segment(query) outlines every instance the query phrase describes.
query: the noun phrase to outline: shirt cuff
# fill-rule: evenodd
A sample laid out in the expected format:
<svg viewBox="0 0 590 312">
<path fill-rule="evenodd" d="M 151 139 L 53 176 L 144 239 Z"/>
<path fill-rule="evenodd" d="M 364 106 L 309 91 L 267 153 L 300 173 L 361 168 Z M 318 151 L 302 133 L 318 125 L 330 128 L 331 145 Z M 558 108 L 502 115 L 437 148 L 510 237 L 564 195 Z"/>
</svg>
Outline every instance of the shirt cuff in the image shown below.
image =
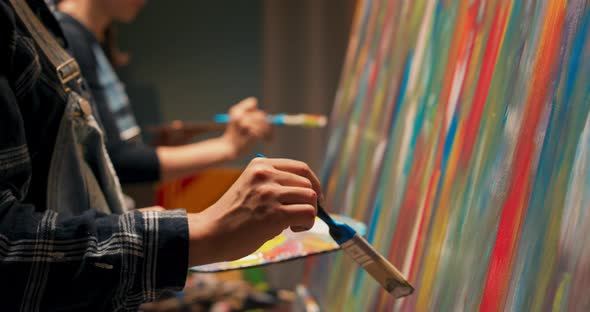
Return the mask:
<svg viewBox="0 0 590 312">
<path fill-rule="evenodd" d="M 157 290 L 167 289 L 181 290 L 185 284 L 188 268 L 188 222 L 185 210 L 172 210 L 170 211 L 151 211 L 141 212 L 144 226 L 144 270 L 145 276 L 144 287 L 148 300 L 155 300 Z"/>
</svg>

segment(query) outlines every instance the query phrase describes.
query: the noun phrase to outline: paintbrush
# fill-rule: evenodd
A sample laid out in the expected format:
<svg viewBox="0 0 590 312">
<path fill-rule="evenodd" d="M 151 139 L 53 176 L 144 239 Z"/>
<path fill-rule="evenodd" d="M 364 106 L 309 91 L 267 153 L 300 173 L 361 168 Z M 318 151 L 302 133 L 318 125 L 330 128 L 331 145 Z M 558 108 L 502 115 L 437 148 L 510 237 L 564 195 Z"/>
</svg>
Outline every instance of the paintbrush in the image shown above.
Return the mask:
<svg viewBox="0 0 590 312">
<path fill-rule="evenodd" d="M 362 236 L 358 235 L 354 229 L 346 224 L 335 220 L 330 217 L 318 201 L 318 207 L 317 216 L 328 225 L 330 235 L 352 259 L 360 265 L 389 293 L 396 298 L 407 296 L 413 293 L 414 289 L 398 269 L 370 245 Z"/>
<path fill-rule="evenodd" d="M 267 115 L 268 122 L 274 125 L 285 126 L 298 126 L 312 128 L 324 128 L 327 124 L 327 117 L 323 115 L 307 114 L 297 114 L 293 115 L 285 114 L 277 114 L 275 115 Z M 218 123 L 229 123 L 231 117 L 227 114 L 218 114 L 214 116 L 214 121 Z"/>
</svg>

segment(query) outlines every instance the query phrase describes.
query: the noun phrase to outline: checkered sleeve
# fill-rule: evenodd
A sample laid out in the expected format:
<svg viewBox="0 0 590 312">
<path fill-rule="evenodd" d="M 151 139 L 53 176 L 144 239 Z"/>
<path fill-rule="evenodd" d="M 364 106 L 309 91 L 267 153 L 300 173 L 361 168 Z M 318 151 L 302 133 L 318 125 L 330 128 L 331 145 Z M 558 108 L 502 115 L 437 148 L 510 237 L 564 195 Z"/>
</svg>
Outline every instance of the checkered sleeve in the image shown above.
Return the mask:
<svg viewBox="0 0 590 312">
<path fill-rule="evenodd" d="M 108 215 L 92 210 L 73 216 L 61 215 L 44 207 L 24 203 L 31 181 L 33 156 L 28 147 L 21 112 L 7 74 L 6 60 L 10 60 L 15 20 L 4 0 L 0 0 L 0 226 L 0 311 L 135 311 L 140 303 L 155 299 L 158 290 L 167 288 L 180 289 L 184 285 L 188 263 L 188 224 L 185 211 L 141 212 L 136 211 L 121 215 Z"/>
<path fill-rule="evenodd" d="M 180 289 L 184 286 L 188 262 L 188 226 L 185 211 L 133 212 L 121 215 L 104 215 L 92 210 L 75 217 L 63 217 L 52 211 L 39 213 L 29 206 L 20 204 L 4 192 L 0 198 L 0 275 L 2 279 L 0 287 L 4 299 L 0 303 L 0 310 L 13 311 L 31 311 L 60 309 L 113 311 L 118 310 L 136 310 L 141 303 L 155 300 L 160 289 Z"/>
</svg>

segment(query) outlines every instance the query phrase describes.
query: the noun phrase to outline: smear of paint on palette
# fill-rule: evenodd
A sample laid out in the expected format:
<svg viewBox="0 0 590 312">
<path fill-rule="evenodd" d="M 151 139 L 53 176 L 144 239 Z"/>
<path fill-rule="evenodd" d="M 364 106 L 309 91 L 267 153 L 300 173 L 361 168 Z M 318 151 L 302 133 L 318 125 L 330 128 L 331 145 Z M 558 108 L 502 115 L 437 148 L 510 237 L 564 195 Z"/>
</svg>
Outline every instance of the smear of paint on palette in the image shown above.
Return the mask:
<svg viewBox="0 0 590 312">
<path fill-rule="evenodd" d="M 405 311 L 540 310 L 575 311 L 590 310 L 590 187 L 590 2 L 582 0 L 525 1 L 441 0 L 394 1 L 390 0 L 359 0 L 339 88 L 331 118 L 331 135 L 321 176 L 330 210 L 367 222 L 371 243 L 400 269 L 417 288 L 414 296 L 395 302 L 347 258 L 335 255 L 314 263 L 308 270 L 313 292 L 327 311 Z"/>
<path fill-rule="evenodd" d="M 334 251 L 341 248 L 330 236 L 328 226 L 320 220 L 318 218 L 310 231 L 294 233 L 288 228 L 276 237 L 268 241 L 257 250 L 251 254 L 238 260 L 215 263 L 191 268 L 191 271 L 204 273 L 217 272 L 268 265 L 271 264 Z M 344 216 L 340 216 L 334 215 L 335 219 L 348 224 L 353 227 L 356 231 L 362 235 L 366 234 L 366 228 L 364 224 Z"/>
</svg>

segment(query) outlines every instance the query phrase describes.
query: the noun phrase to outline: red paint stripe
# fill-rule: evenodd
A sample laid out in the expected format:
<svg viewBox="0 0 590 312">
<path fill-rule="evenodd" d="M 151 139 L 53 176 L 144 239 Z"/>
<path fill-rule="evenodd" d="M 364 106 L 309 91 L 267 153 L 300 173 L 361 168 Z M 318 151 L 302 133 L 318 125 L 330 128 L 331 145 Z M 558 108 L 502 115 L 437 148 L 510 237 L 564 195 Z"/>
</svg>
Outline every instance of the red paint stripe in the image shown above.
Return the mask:
<svg viewBox="0 0 590 312">
<path fill-rule="evenodd" d="M 414 227 L 414 221 L 418 217 L 419 209 L 415 209 L 420 206 L 420 188 L 421 180 L 424 175 L 426 159 L 422 158 L 417 159 L 416 165 L 410 172 L 406 188 L 406 192 L 403 196 L 397 221 L 388 256 L 389 261 L 390 260 L 400 268 L 403 264 L 404 260 L 406 256 L 404 251 L 408 249 L 409 240 L 412 234 Z"/>
<path fill-rule="evenodd" d="M 462 153 L 462 160 L 459 164 L 465 166 L 469 163 L 484 109 L 496 64 L 502 38 L 506 28 L 506 22 L 510 4 L 505 4 L 503 8 L 499 7 L 496 10 L 487 46 L 486 47 L 481 71 L 478 80 L 472 108 L 466 121 L 465 128 L 465 138 L 463 142 Z"/>
<path fill-rule="evenodd" d="M 535 69 L 521 131 L 515 153 L 514 170 L 509 191 L 500 218 L 495 245 L 493 249 L 480 308 L 481 311 L 495 311 L 503 309 L 518 239 L 526 212 L 528 199 L 530 195 L 529 185 L 530 175 L 535 149 L 534 139 L 538 125 L 541 119 L 544 101 L 548 94 L 552 76 L 552 71 L 558 59 L 565 9 L 565 5 L 560 6 L 554 1 L 547 10 L 547 16 L 538 54 L 535 64 Z"/>
</svg>

